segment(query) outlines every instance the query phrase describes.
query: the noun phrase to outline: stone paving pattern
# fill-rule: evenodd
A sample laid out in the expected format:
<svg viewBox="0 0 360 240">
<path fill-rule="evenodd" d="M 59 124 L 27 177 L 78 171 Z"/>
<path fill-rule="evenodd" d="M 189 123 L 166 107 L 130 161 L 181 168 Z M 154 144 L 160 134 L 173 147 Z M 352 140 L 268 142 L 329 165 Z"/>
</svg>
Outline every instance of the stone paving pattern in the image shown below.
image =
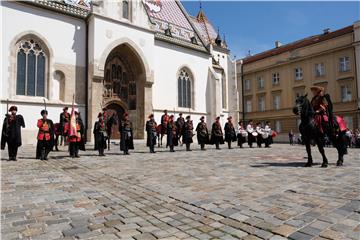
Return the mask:
<svg viewBox="0 0 360 240">
<path fill-rule="evenodd" d="M 211 147 L 206 151 L 199 151 L 198 146 L 193 145 L 196 150 L 187 153 L 181 146 L 176 153 L 171 153 L 165 148 L 160 148 L 156 154 L 149 154 L 142 141 L 135 143 L 136 150 L 128 156 L 121 155 L 118 146 L 112 146 L 112 150 L 104 157 L 99 158 L 93 150 L 81 152 L 81 159 L 69 159 L 65 148 L 60 152 L 51 152 L 49 161 L 34 160 L 35 148 L 28 146 L 21 147 L 18 162 L 6 162 L 7 152 L 2 151 L 1 212 L 1 239 L 102 239 L 132 239 L 141 240 L 164 239 L 246 239 L 250 240 L 263 239 L 279 240 L 284 239 L 360 239 L 360 227 L 359 222 L 360 212 L 359 200 L 360 174 L 360 150 L 350 149 L 343 167 L 336 167 L 336 150 L 331 148 L 325 149 L 331 165 L 326 169 L 320 168 L 320 154 L 313 148 L 314 159 L 318 164 L 310 169 L 302 167 L 306 161 L 304 146 L 273 145 L 271 149 L 224 149 L 217 151 Z"/>
</svg>

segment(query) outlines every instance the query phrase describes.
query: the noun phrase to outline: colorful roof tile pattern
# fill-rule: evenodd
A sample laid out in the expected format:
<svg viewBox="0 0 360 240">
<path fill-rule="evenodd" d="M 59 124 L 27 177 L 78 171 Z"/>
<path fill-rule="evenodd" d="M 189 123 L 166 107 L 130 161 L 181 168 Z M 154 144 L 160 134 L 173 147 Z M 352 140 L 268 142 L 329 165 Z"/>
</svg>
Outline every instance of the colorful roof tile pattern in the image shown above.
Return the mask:
<svg viewBox="0 0 360 240">
<path fill-rule="evenodd" d="M 200 11 L 196 17 L 191 17 L 191 21 L 192 20 L 194 25 L 197 29 L 200 35 L 206 44 L 206 45 L 214 43 L 216 38 L 218 34 L 213 26 L 209 21 L 205 14 L 201 9 Z"/>
<path fill-rule="evenodd" d="M 182 7 L 181 3 L 176 0 L 144 0 L 144 4 L 146 8 L 148 14 L 150 18 L 155 25 L 155 30 L 159 33 L 165 34 L 166 29 L 170 28 L 172 36 L 179 39 L 189 42 L 195 45 L 202 45 L 202 42 L 199 37 L 191 23 L 187 14 Z M 190 40 L 194 37 L 196 38 L 196 44 Z"/>
</svg>

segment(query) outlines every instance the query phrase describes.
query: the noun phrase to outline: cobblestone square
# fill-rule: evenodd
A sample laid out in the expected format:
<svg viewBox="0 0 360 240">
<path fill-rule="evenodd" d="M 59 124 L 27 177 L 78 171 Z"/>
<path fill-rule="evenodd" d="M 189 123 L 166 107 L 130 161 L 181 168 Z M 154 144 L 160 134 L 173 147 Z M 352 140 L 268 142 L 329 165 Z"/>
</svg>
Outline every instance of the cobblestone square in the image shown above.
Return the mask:
<svg viewBox="0 0 360 240">
<path fill-rule="evenodd" d="M 149 154 L 142 141 L 137 141 L 135 145 L 136 150 L 131 152 L 129 156 L 122 155 L 116 145 L 112 145 L 112 150 L 104 157 L 98 157 L 96 152 L 90 149 L 81 153 L 81 159 L 70 159 L 64 146 L 60 152 L 52 152 L 48 161 L 35 160 L 35 147 L 25 146 L 20 149 L 18 162 L 7 161 L 7 151 L 2 152 L 1 231 L 2 239 L 99 239 L 103 240 L 112 239 L 268 239 L 276 240 L 287 239 L 359 239 L 360 227 L 359 189 L 360 185 L 359 158 L 360 150 L 350 148 L 343 167 L 336 167 L 336 150 L 332 148 L 325 148 L 330 164 L 327 169 L 320 168 L 321 159 L 317 149 L 313 147 L 313 154 L 316 165 L 311 168 L 304 168 L 306 152 L 303 146 L 292 146 L 276 144 L 269 149 L 261 148 L 225 149 L 218 151 L 211 147 L 206 151 L 201 151 L 193 144 L 193 152 L 186 152 L 183 147 L 178 147 L 176 153 L 170 153 L 165 147 L 157 149 L 157 154 Z"/>
</svg>

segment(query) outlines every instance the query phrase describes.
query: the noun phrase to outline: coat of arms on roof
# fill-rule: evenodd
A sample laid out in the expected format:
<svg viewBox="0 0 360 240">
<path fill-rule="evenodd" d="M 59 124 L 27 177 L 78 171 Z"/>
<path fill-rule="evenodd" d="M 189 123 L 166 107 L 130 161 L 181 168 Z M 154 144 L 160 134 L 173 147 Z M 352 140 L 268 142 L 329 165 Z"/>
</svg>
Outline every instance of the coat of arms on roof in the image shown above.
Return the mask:
<svg viewBox="0 0 360 240">
<path fill-rule="evenodd" d="M 157 13 L 161 11 L 162 5 L 161 0 L 144 0 L 144 3 L 147 9 L 151 12 Z"/>
</svg>

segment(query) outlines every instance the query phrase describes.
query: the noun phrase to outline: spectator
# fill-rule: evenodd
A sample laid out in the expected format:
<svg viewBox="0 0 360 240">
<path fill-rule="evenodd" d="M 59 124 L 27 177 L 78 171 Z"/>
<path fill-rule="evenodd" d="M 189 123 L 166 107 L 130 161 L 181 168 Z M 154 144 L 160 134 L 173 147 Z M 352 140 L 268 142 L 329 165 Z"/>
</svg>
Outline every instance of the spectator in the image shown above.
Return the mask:
<svg viewBox="0 0 360 240">
<path fill-rule="evenodd" d="M 292 130 L 290 130 L 289 135 L 289 139 L 290 145 L 294 145 L 294 134 Z"/>
<path fill-rule="evenodd" d="M 350 129 L 348 127 L 345 134 L 346 139 L 346 143 L 347 147 L 349 147 L 350 149 L 351 145 L 352 133 Z"/>
</svg>

